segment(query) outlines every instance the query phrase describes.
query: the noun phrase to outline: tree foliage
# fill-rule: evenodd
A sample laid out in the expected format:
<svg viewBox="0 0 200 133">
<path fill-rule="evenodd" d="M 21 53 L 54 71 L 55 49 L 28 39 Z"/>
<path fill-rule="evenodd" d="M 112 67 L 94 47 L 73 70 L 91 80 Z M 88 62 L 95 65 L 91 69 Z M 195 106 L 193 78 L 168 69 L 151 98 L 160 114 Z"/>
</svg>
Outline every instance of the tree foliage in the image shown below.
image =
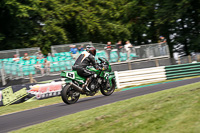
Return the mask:
<svg viewBox="0 0 200 133">
<path fill-rule="evenodd" d="M 136 45 L 139 45 L 149 43 L 149 39 L 153 43 L 158 42 L 159 35 L 162 35 L 166 37 L 171 50 L 173 49 L 173 45 L 179 43 L 184 45 L 186 53 L 188 54 L 192 51 L 196 51 L 200 50 L 200 20 L 200 1 L 194 0 L 164 0 L 166 1 L 156 0 L 149 1 L 143 0 L 68 0 L 1 0 L 0 3 L 0 50 L 19 48 L 40 46 L 45 54 L 50 50 L 50 46 L 54 45 L 79 42 L 87 41 L 102 42 L 112 41 L 113 43 L 119 40 L 129 40 Z"/>
</svg>

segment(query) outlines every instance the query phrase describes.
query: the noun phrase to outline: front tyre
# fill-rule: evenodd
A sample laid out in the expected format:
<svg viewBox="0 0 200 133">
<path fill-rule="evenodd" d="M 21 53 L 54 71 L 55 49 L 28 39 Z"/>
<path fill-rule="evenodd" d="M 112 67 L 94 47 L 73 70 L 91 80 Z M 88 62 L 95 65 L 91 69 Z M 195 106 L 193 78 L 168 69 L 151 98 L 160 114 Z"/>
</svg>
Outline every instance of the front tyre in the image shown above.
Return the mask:
<svg viewBox="0 0 200 133">
<path fill-rule="evenodd" d="M 113 78 L 112 81 L 112 86 L 109 85 L 109 81 L 107 81 L 108 86 L 107 84 L 105 88 L 101 88 L 100 90 L 103 95 L 107 96 L 111 95 L 114 91 L 116 86 L 115 80 Z"/>
<path fill-rule="evenodd" d="M 80 93 L 75 91 L 68 83 L 67 85 L 65 85 L 61 92 L 61 96 L 64 103 L 65 102 L 67 104 L 73 104 L 77 102 L 80 96 Z"/>
</svg>

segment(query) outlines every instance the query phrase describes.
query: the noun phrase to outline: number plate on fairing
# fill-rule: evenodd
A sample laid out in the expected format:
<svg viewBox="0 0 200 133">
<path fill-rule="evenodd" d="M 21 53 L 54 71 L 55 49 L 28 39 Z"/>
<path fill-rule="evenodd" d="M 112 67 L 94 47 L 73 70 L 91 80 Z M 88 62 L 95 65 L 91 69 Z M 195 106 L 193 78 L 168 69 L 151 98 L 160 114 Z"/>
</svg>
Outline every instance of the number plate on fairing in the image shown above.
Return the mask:
<svg viewBox="0 0 200 133">
<path fill-rule="evenodd" d="M 75 79 L 75 75 L 74 72 L 67 72 L 66 75 L 66 77 L 73 79 Z"/>
<path fill-rule="evenodd" d="M 109 73 L 105 73 L 104 75 L 105 79 L 108 79 L 109 75 Z"/>
</svg>

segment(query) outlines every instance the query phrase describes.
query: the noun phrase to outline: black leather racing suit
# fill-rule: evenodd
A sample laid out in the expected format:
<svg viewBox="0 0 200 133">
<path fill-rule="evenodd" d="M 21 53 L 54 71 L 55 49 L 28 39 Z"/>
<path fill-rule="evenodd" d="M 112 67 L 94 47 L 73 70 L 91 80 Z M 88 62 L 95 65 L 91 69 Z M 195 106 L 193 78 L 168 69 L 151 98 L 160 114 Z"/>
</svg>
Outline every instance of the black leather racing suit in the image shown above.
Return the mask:
<svg viewBox="0 0 200 133">
<path fill-rule="evenodd" d="M 88 70 L 88 69 L 85 68 L 88 66 L 94 66 L 92 67 L 96 68 L 96 64 L 94 56 L 86 51 L 82 52 L 80 56 L 76 59 L 75 63 L 72 67 L 72 69 L 77 71 L 78 75 L 83 76 L 81 77 L 85 77 L 87 78 L 93 75 L 94 74 L 93 72 Z"/>
</svg>

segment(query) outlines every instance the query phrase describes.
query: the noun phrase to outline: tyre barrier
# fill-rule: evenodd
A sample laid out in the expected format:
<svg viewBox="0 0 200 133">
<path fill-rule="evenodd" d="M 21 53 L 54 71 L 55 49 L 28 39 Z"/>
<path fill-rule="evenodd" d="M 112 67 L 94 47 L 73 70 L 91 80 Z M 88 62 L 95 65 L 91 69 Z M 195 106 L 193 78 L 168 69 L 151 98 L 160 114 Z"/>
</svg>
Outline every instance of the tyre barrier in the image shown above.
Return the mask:
<svg viewBox="0 0 200 133">
<path fill-rule="evenodd" d="M 123 71 L 117 72 L 117 71 L 115 72 L 116 82 L 118 88 L 123 88 L 128 86 L 144 84 L 154 82 L 163 81 L 161 80 L 166 80 L 165 67 L 153 67 L 151 68 L 140 69 L 134 70 Z"/>
<path fill-rule="evenodd" d="M 167 66 L 165 67 L 166 75 L 167 79 L 174 79 L 187 77 L 196 76 L 200 75 L 200 62 L 196 63 L 190 63 L 177 65 L 173 65 Z"/>
<path fill-rule="evenodd" d="M 150 83 L 157 82 L 165 80 L 181 78 L 189 77 L 194 76 L 199 76 L 200 74 L 200 62 L 196 63 L 191 63 L 176 65 L 165 66 L 148 68 L 144 69 L 131 70 L 125 71 L 115 71 L 116 83 L 118 88 L 123 88 L 129 86 L 133 86 L 137 85 Z"/>
</svg>

